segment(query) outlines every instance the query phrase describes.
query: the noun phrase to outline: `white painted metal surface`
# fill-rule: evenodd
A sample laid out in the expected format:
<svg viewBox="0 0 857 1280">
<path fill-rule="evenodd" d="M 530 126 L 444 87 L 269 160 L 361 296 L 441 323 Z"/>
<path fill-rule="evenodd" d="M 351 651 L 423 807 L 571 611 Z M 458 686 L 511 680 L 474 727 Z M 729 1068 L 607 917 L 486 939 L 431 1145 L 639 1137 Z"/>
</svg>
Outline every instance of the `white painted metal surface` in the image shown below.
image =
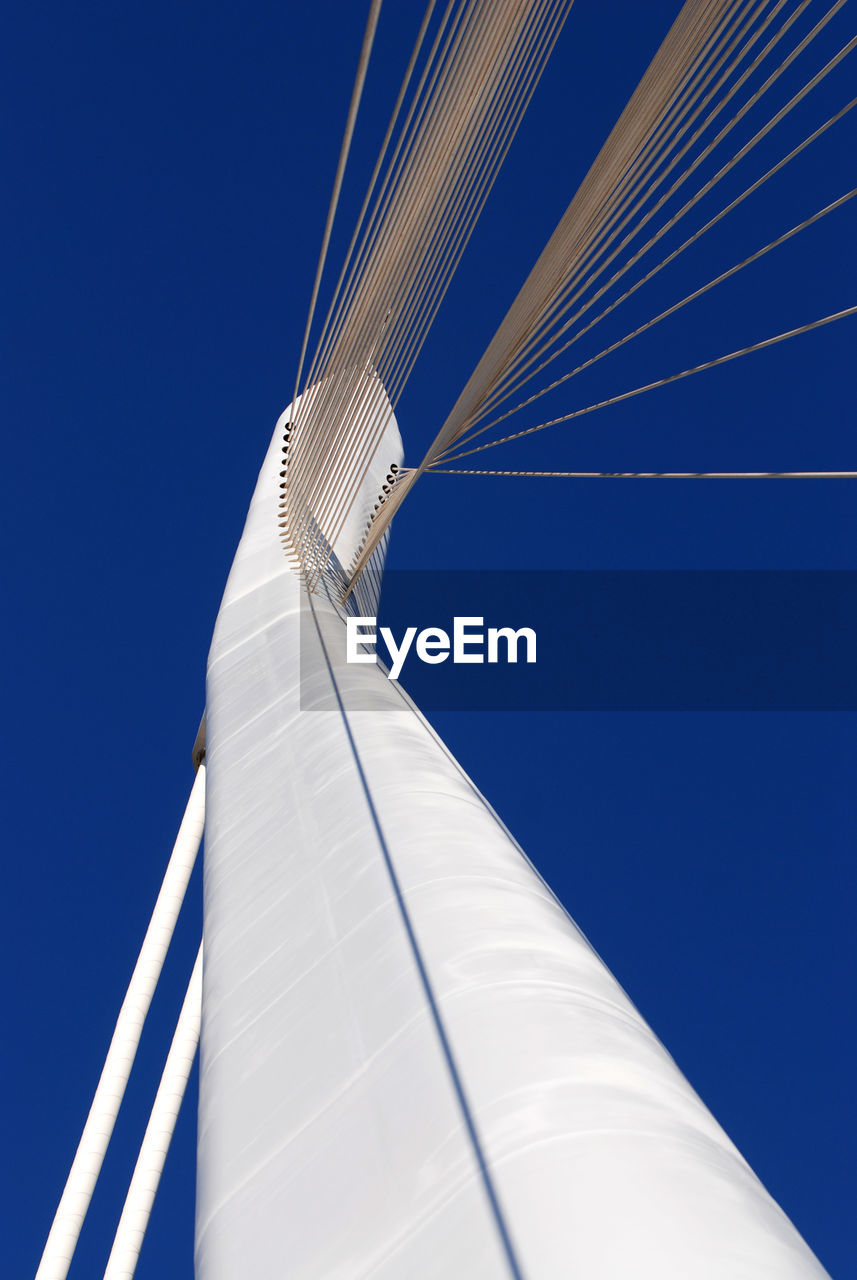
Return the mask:
<svg viewBox="0 0 857 1280">
<path fill-rule="evenodd" d="M 200 766 L 120 1013 L 80 1141 L 37 1272 L 37 1280 L 65 1280 L 127 1084 L 143 1028 L 199 848 L 205 817 L 205 766 Z"/>
<path fill-rule="evenodd" d="M 156 1193 L 198 1047 L 201 1014 L 202 966 L 202 945 L 200 945 L 137 1160 L 104 1275 L 104 1280 L 133 1280 Z"/>
<path fill-rule="evenodd" d="M 416 710 L 376 666 L 330 671 L 323 641 L 343 624 L 329 601 L 317 595 L 300 644 L 302 590 L 276 539 L 279 424 L 262 470 L 223 600 L 209 658 L 207 696 L 209 799 L 205 875 L 205 940 L 196 1245 L 197 1280 L 253 1280 L 528 1276 L 537 1280 L 817 1280 L 826 1274 L 491 809 Z M 346 712 L 340 694 L 359 675 L 375 709 Z M 398 432 L 392 422 L 376 459 L 381 470 L 399 455 Z"/>
</svg>

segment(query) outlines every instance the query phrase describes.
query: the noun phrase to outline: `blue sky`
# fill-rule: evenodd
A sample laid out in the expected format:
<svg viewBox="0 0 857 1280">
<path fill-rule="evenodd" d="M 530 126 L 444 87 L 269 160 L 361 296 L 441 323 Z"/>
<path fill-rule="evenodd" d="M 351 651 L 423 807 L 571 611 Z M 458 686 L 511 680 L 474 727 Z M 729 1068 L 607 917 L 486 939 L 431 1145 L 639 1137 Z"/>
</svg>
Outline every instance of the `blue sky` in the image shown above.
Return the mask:
<svg viewBox="0 0 857 1280">
<path fill-rule="evenodd" d="M 192 779 L 189 756 L 204 698 L 204 664 L 211 628 L 254 480 L 276 417 L 289 397 L 366 6 L 339 0 L 278 4 L 60 5 L 50 1 L 13 8 L 4 27 L 3 305 L 8 353 L 3 381 L 4 672 L 4 1155 L 4 1272 L 24 1276 L 35 1269 Z M 854 715 L 843 713 L 494 713 L 437 713 L 435 724 L 587 933 L 703 1097 L 835 1277 L 854 1250 Z M 857 486 L 847 482 L 735 483 L 552 482 L 425 477 L 396 522 L 389 563 L 400 568 L 856 568 Z M 409 463 L 427 446 L 667 29 L 677 6 L 666 1 L 578 0 L 398 410 Z M 855 469 L 853 359 L 855 319 L 485 456 L 485 465 L 618 470 Z M 852 204 L 550 401 L 560 413 L 854 303 L 856 238 Z M 855 185 L 855 129 L 850 117 L 636 301 L 623 320 L 630 328 Z M 100 1275 L 200 930 L 197 874 L 71 1276 Z M 386 0 L 331 255 L 343 250 L 422 9 L 421 5 Z M 137 1275 L 181 1278 L 191 1274 L 195 1095 L 188 1094 Z M 854 66 L 846 63 L 723 192 L 723 203 L 853 94 Z M 777 107 L 855 31 L 848 7 L 785 81 Z"/>
</svg>

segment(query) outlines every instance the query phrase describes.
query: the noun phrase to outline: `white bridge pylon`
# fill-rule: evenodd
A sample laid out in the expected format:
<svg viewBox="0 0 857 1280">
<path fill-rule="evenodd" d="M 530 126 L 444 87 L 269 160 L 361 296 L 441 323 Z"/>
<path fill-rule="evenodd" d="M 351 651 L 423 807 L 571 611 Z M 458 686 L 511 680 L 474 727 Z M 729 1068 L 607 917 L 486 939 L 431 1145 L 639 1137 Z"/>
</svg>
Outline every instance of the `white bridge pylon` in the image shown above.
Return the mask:
<svg viewBox="0 0 857 1280">
<path fill-rule="evenodd" d="M 208 662 L 206 712 L 209 794 L 205 864 L 205 960 L 201 1046 L 195 1280 L 316 1280 L 320 1275 L 412 1280 L 465 1275 L 471 1280 L 565 1280 L 569 1276 L 629 1280 L 820 1280 L 827 1275 L 501 821 L 400 687 L 376 665 L 338 666 L 346 626 L 337 563 L 311 594 L 279 542 L 279 504 L 286 412 L 277 425 L 259 477 L 217 620 Z M 402 455 L 397 427 L 391 418 L 353 504 L 371 512 L 374 486 Z M 334 559 L 340 564 L 357 548 L 342 546 Z"/>
</svg>

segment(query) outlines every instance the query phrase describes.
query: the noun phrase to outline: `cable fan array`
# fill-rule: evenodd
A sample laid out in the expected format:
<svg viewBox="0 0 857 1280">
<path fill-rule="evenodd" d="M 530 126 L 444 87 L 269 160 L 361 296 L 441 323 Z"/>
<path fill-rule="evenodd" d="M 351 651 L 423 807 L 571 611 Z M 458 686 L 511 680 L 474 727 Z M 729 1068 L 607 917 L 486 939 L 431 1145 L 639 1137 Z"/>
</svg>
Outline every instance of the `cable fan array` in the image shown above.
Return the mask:
<svg viewBox="0 0 857 1280">
<path fill-rule="evenodd" d="M 296 560 L 310 588 L 317 583 L 353 505 L 385 429 L 569 9 L 572 0 L 451 0 L 437 21 L 432 0 L 426 10 L 382 146 L 295 411 L 284 461 L 280 524 L 283 546 Z M 379 6 L 371 6 L 307 322 L 305 351 Z M 388 399 L 388 411 L 379 413 L 380 386 Z M 295 397 L 300 387 L 304 358 L 301 354 Z"/>
<path fill-rule="evenodd" d="M 401 471 L 390 499 L 377 515 L 353 572 L 361 572 L 410 487 L 425 471 L 472 475 L 480 472 L 458 465 L 466 457 L 569 421 L 855 314 L 854 305 L 690 367 L 511 433 L 502 423 L 853 200 L 857 186 L 775 237 L 753 253 L 542 386 L 537 381 L 547 368 L 845 117 L 857 104 L 857 97 L 845 103 L 661 259 L 648 267 L 644 259 L 857 48 L 857 36 L 850 37 L 816 70 L 731 155 L 728 144 L 737 126 L 755 109 L 764 109 L 776 84 L 793 66 L 792 79 L 811 58 L 814 43 L 848 1 L 823 4 L 810 0 L 687 0 L 681 11 L 419 467 Z M 620 473 L 493 471 L 482 474 L 617 477 Z M 848 475 L 855 473 L 699 473 L 697 477 Z M 622 478 L 652 478 L 655 473 L 621 473 Z"/>
</svg>

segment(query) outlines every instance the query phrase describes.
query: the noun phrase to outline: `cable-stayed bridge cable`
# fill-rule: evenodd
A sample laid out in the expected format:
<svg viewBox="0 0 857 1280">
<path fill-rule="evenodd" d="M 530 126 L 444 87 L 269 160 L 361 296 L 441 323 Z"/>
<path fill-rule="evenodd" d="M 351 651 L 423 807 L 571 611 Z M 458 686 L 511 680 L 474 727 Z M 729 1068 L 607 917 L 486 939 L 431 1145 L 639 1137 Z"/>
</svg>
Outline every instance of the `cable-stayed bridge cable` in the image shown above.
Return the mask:
<svg viewBox="0 0 857 1280">
<path fill-rule="evenodd" d="M 428 470 L 428 474 L 533 478 L 561 478 L 584 479 L 596 478 L 621 479 L 637 478 L 652 479 L 808 479 L 857 478 L 857 471 L 819 471 L 763 472 L 742 471 L 732 472 L 627 472 L 623 473 L 580 471 L 534 471 L 471 469 L 461 469 L 433 466 Z"/>
<path fill-rule="evenodd" d="M 471 380 L 473 387 L 469 395 L 466 388 L 447 421 L 429 455 L 435 456 L 447 449 L 492 405 L 500 400 L 503 380 L 520 364 L 520 340 L 514 340 L 515 353 L 511 360 L 494 371 L 500 355 L 492 356 L 490 346 L 483 359 L 484 370 L 483 381 L 487 378 L 491 385 L 477 393 L 475 387 L 479 380 L 479 367 Z M 670 187 L 599 268 L 600 273 L 653 217 L 747 112 L 768 90 L 841 8 L 846 0 L 836 0 L 828 11 L 727 123 Z M 855 48 L 857 40 L 855 36 L 782 108 L 721 168 L 658 234 L 657 239 L 682 216 L 728 172 L 827 75 Z M 778 32 L 728 92 L 727 101 L 767 54 L 782 32 Z M 514 315 L 527 288 L 525 284 L 492 345 L 497 344 L 505 325 L 512 335 L 515 329 Z M 549 268 L 552 247 L 550 243 L 541 258 Z M 553 239 L 556 239 L 574 206 L 573 201 Z M 805 1 L 784 25 L 790 24 L 806 5 Z M 474 395 L 478 395 L 478 402 L 467 408 Z M 710 120 L 694 135 L 699 137 Z M 531 276 L 531 281 L 538 271 L 538 263 Z M 528 331 L 525 342 L 533 342 Z M 506 345 L 513 339 L 507 336 Z M 716 110 L 722 110 L 722 102 Z"/>
<path fill-rule="evenodd" d="M 297 370 L 293 400 L 297 397 L 310 332 L 336 211 L 365 79 L 381 6 L 382 0 L 371 0 L 366 26 L 336 171 L 313 287 Z"/>
<path fill-rule="evenodd" d="M 618 394 L 529 428 L 471 448 L 457 454 L 453 461 L 539 432 L 551 427 L 589 414 L 603 408 L 620 403 L 654 389 L 666 386 L 694 375 L 730 362 L 748 354 L 763 350 L 795 337 L 857 314 L 857 304 L 816 320 L 715 358 L 679 372 L 656 380 L 639 387 Z"/>
<path fill-rule="evenodd" d="M 404 126 L 395 141 L 389 127 L 382 148 L 390 158 L 373 173 L 374 201 L 364 201 L 362 232 L 352 238 L 351 266 L 343 272 L 323 330 L 320 347 L 310 364 L 310 381 L 294 413 L 285 465 L 280 525 L 287 550 L 296 557 L 309 584 L 316 583 L 350 511 L 386 424 L 374 411 L 378 379 L 394 405 L 403 387 L 570 6 L 570 0 L 456 0 L 446 7 L 409 106 L 404 85 L 393 116 L 405 111 Z M 413 55 L 405 82 L 417 74 Z M 423 29 L 416 48 L 429 36 Z"/>
<path fill-rule="evenodd" d="M 440 462 L 455 464 L 471 441 L 492 425 L 477 425 L 494 410 L 493 426 L 549 389 L 544 388 L 498 416 L 495 410 L 528 381 L 799 154 L 853 107 L 853 101 L 837 112 L 656 265 L 582 326 L 578 323 L 664 235 L 682 219 L 857 47 L 857 37 L 850 40 L 746 141 L 675 213 L 664 209 L 690 177 L 781 78 L 842 9 L 846 0 L 835 0 L 766 74 L 763 67 L 813 0 L 787 5 L 785 0 L 688 0 L 659 50 L 432 445 L 419 466 L 401 471 L 381 511 L 373 518 L 354 567 L 355 575 L 364 568 L 408 492 L 424 469 Z M 778 239 L 665 310 L 550 385 L 551 389 L 784 242 Z M 670 382 L 831 321 L 827 318 L 672 376 Z M 666 219 L 639 248 L 641 232 L 663 209 Z M 735 103 L 731 116 L 705 141 L 730 101 Z M 751 78 L 761 70 L 763 78 L 756 88 Z M 559 420 L 594 410 L 587 406 Z M 808 227 L 825 211 L 804 221 Z M 748 97 L 737 98 L 746 85 Z"/>
<path fill-rule="evenodd" d="M 665 319 L 675 314 L 684 307 L 781 246 L 831 213 L 844 206 L 857 195 L 857 187 L 849 191 L 711 280 L 603 349 L 499 417 L 463 439 L 452 450 L 458 449 L 570 380 L 602 359 L 618 350 L 630 341 L 646 332 Z M 444 456 L 452 460 L 461 454 L 451 451 Z"/>
</svg>

